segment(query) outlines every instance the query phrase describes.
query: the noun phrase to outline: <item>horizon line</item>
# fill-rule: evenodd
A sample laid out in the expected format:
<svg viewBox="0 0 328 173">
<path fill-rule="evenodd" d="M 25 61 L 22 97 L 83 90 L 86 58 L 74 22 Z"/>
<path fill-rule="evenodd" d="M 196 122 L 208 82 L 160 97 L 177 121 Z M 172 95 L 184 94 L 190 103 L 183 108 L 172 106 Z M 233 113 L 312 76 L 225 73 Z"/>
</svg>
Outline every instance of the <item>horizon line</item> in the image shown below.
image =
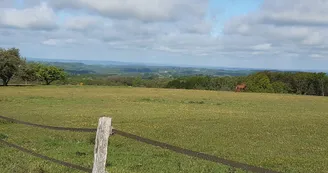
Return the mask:
<svg viewBox="0 0 328 173">
<path fill-rule="evenodd" d="M 294 71 L 315 72 L 321 72 L 328 73 L 328 70 L 320 69 L 314 70 L 316 69 L 288 69 L 270 68 L 266 68 L 246 67 L 218 66 L 202 65 L 198 65 L 178 64 L 169 64 L 161 63 L 141 62 L 126 61 L 112 60 L 100 60 L 80 59 L 63 59 L 57 58 L 59 59 L 47 58 L 42 58 L 26 57 L 26 59 L 31 59 L 44 61 L 59 62 L 68 61 L 75 62 L 73 61 L 82 63 L 86 65 L 90 65 L 82 62 L 85 61 L 92 62 L 96 62 L 92 64 L 95 65 L 105 65 L 103 64 L 98 64 L 101 62 L 106 62 L 111 63 L 109 62 L 119 63 L 123 63 L 120 65 L 137 65 L 161 67 L 165 66 L 174 67 L 195 68 L 205 68 L 209 69 L 218 68 L 232 69 L 255 70 L 266 70 L 271 71 L 269 70 L 282 71 Z M 104 64 L 107 65 L 117 65 L 115 64 Z"/>
</svg>

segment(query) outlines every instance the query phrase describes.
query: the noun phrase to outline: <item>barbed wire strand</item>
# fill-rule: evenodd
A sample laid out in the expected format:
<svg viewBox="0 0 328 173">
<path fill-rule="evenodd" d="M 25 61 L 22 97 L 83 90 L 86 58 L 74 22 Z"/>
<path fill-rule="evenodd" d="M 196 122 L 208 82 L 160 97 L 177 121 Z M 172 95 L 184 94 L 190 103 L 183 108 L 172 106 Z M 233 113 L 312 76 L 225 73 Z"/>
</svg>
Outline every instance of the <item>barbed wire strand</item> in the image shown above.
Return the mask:
<svg viewBox="0 0 328 173">
<path fill-rule="evenodd" d="M 69 131 L 84 132 L 95 132 L 98 130 L 94 128 L 76 128 L 64 127 L 60 127 L 44 125 L 36 124 L 23 121 L 18 120 L 11 118 L 3 116 L 0 115 L 0 119 L 1 118 L 10 122 L 14 122 L 15 123 L 27 125 L 37 127 L 48 129 L 57 130 Z"/>
<path fill-rule="evenodd" d="M 113 129 L 114 133 L 128 138 L 155 146 L 156 146 L 176 152 L 182 154 L 195 157 L 198 158 L 209 161 L 222 164 L 241 169 L 248 171 L 259 173 L 278 173 L 278 172 L 259 167 L 254 166 L 246 164 L 228 160 L 211 155 L 210 155 L 203 153 L 197 152 L 190 150 L 182 148 L 165 143 L 160 142 L 145 138 L 132 134 L 125 132 L 119 130 Z"/>
<path fill-rule="evenodd" d="M 182 154 L 190 156 L 209 161 L 217 163 L 222 164 L 236 168 L 242 169 L 246 171 L 249 171 L 257 173 L 280 173 L 275 171 L 267 169 L 260 167 L 250 165 L 234 161 L 229 160 L 215 156 L 186 149 L 175 146 L 165 143 L 146 138 L 142 137 L 122 131 L 113 128 L 112 131 L 114 135 L 116 134 L 121 136 L 141 142 L 166 149 Z M 37 127 L 55 130 L 65 130 L 69 131 L 88 132 L 96 132 L 97 130 L 98 129 L 86 128 L 76 128 L 60 127 L 43 125 L 26 122 L 7 117 L 1 116 L 0 114 L 0 118 L 13 122 Z"/>
<path fill-rule="evenodd" d="M 31 150 L 29 150 L 20 146 L 10 143 L 4 140 L 0 139 L 0 143 L 2 143 L 8 146 L 19 150 L 26 153 L 42 159 L 53 162 L 54 163 L 67 167 L 79 170 L 84 172 L 88 172 L 88 173 L 92 172 L 92 169 L 83 167 L 81 166 L 70 163 L 63 161 L 62 161 L 39 154 Z"/>
</svg>

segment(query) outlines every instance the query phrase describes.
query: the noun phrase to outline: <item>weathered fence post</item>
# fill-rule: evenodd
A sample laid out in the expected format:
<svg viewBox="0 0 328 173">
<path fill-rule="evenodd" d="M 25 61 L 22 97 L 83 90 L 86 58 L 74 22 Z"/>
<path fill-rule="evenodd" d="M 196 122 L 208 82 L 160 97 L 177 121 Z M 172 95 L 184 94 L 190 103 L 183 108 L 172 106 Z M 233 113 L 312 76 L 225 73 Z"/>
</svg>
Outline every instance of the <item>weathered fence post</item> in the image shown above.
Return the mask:
<svg viewBox="0 0 328 173">
<path fill-rule="evenodd" d="M 95 142 L 94 155 L 94 162 L 93 166 L 92 173 L 106 173 L 106 169 L 105 171 L 106 166 L 107 152 L 108 140 L 112 130 L 111 123 L 111 118 L 107 117 L 101 117 L 99 120 L 98 125 Z"/>
</svg>

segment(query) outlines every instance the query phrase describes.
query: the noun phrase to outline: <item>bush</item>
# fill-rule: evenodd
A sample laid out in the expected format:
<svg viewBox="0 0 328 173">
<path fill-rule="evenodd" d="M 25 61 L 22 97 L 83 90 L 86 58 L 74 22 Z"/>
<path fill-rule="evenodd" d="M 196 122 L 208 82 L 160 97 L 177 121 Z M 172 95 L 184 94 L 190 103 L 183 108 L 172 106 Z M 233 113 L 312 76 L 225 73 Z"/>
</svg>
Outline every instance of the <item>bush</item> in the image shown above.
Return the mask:
<svg viewBox="0 0 328 173">
<path fill-rule="evenodd" d="M 270 93 L 274 92 L 274 90 L 271 83 L 269 77 L 265 74 L 260 72 L 249 76 L 246 83 L 247 83 L 247 89 L 245 90 L 252 92 L 265 92 Z"/>
<path fill-rule="evenodd" d="M 288 88 L 286 84 L 282 82 L 273 82 L 272 85 L 273 89 L 275 93 L 288 93 Z"/>
</svg>

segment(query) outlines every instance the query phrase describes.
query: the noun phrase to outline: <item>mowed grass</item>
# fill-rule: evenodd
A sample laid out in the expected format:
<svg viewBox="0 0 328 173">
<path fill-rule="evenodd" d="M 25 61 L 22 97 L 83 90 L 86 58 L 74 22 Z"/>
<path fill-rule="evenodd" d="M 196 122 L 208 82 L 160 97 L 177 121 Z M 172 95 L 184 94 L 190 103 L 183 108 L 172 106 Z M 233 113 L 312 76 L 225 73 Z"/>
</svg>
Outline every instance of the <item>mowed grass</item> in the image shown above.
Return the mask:
<svg viewBox="0 0 328 173">
<path fill-rule="evenodd" d="M 308 96 L 225 92 L 208 91 L 161 89 L 132 88 L 77 86 L 55 86 L 43 87 L 0 87 L 0 114 L 21 120 L 40 124 L 69 127 L 81 127 L 96 128 L 99 116 L 111 116 L 114 128 L 152 139 L 189 149 L 248 164 L 259 166 L 281 172 L 328 173 L 328 98 Z M 144 172 L 164 173 L 169 172 L 203 173 L 212 172 L 244 172 L 240 170 L 234 170 L 226 166 L 186 156 L 114 135 L 110 139 L 107 168 L 109 172 L 121 173 Z M 94 133 L 87 133 L 54 131 L 10 123 L 0 120 L 0 138 L 48 156 L 83 166 L 91 168 L 93 160 Z M 80 172 L 75 170 L 33 157 L 16 150 L 0 144 L 0 172 Z"/>
</svg>

